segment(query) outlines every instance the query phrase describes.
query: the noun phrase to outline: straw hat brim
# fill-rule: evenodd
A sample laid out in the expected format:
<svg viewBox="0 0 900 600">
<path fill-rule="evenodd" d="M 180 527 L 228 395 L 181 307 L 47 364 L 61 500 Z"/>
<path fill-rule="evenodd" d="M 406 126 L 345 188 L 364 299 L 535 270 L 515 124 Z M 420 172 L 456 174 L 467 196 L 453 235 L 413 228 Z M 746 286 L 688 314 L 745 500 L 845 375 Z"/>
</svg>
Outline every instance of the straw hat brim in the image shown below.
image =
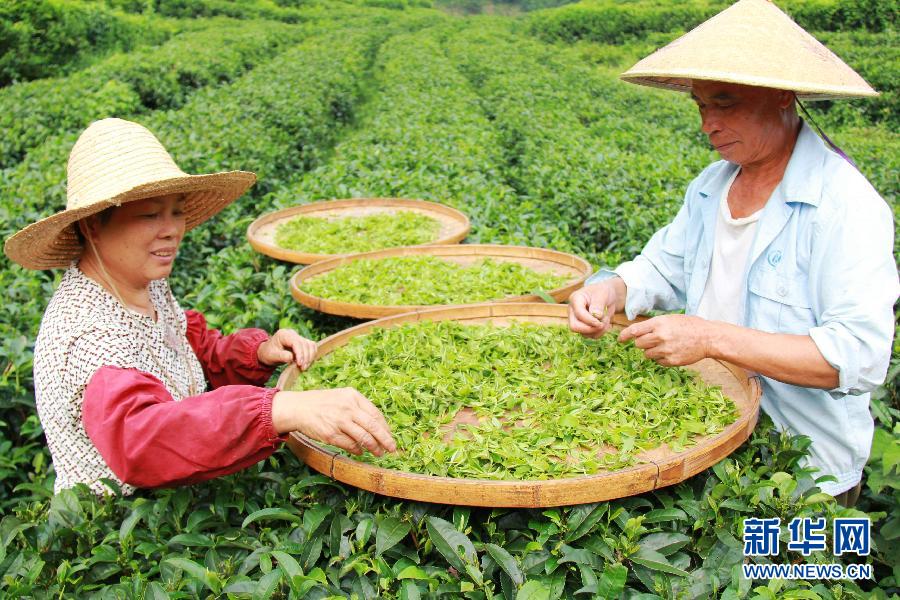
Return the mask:
<svg viewBox="0 0 900 600">
<path fill-rule="evenodd" d="M 620 77 L 627 82 L 657 88 L 690 93 L 692 88 L 692 80 L 712 81 L 793 91 L 799 99 L 812 101 L 825 100 L 837 100 L 880 96 L 879 92 L 869 87 L 850 88 L 846 86 L 839 87 L 817 86 L 795 81 L 766 77 L 753 77 L 745 74 L 739 75 L 730 72 L 714 71 L 706 71 L 698 69 L 669 69 L 665 72 L 643 71 L 632 69 Z"/>
<path fill-rule="evenodd" d="M 111 206 L 119 206 L 128 202 L 178 193 L 186 194 L 184 208 L 187 232 L 212 217 L 246 192 L 257 181 L 254 173 L 242 171 L 232 171 L 212 174 L 188 175 L 166 179 L 138 186 L 112 197 L 80 208 L 64 210 L 27 226 L 6 240 L 4 251 L 10 259 L 27 268 L 37 270 L 68 267 L 72 261 L 80 257 L 83 247 L 76 234 L 74 224 L 84 218 L 100 212 Z"/>
</svg>

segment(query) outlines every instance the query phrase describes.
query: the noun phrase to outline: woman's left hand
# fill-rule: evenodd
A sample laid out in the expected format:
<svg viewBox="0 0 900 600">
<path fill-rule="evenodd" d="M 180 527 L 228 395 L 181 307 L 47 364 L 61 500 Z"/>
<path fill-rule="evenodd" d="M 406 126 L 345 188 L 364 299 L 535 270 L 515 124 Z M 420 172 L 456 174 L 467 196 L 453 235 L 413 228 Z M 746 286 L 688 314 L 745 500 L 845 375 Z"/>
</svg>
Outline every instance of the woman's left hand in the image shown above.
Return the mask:
<svg viewBox="0 0 900 600">
<path fill-rule="evenodd" d="M 269 366 L 286 363 L 295 362 L 301 371 L 306 370 L 313 362 L 317 349 L 317 343 L 301 336 L 294 329 L 280 329 L 273 335 L 260 345 L 257 351 L 257 356 L 260 363 Z"/>
</svg>

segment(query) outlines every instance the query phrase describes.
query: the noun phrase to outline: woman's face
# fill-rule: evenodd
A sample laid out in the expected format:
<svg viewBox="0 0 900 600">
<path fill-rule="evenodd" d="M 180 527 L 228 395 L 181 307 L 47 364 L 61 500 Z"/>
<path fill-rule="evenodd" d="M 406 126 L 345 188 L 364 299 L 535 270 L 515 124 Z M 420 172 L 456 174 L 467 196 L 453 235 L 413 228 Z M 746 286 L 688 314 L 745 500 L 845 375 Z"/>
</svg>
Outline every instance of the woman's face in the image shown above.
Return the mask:
<svg viewBox="0 0 900 600">
<path fill-rule="evenodd" d="M 111 217 L 104 223 L 95 218 L 86 225 L 106 269 L 114 279 L 125 281 L 137 287 L 143 287 L 153 280 L 170 276 L 177 250 L 185 232 L 184 198 L 180 193 L 130 202 L 112 209 Z M 85 253 L 92 252 L 88 243 Z"/>
</svg>

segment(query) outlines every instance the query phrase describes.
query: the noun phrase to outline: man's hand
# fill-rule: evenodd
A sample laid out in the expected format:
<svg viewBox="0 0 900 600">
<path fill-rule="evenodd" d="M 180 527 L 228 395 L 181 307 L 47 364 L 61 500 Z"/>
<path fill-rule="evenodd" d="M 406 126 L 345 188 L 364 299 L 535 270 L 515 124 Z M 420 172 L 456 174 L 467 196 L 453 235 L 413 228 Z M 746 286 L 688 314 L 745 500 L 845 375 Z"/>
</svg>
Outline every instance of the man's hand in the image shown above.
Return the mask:
<svg viewBox="0 0 900 600">
<path fill-rule="evenodd" d="M 611 327 L 613 314 L 624 309 L 626 287 L 622 279 L 615 277 L 596 284 L 586 286 L 572 294 L 568 301 L 568 318 L 570 330 L 590 338 L 598 338 L 607 332 Z"/>
<path fill-rule="evenodd" d="M 618 338 L 621 343 L 633 339 L 636 347 L 643 350 L 646 357 L 666 366 L 682 366 L 691 364 L 709 356 L 709 335 L 710 321 L 694 316 L 676 314 L 653 317 L 645 321 L 632 324 L 621 331 Z"/>
<path fill-rule="evenodd" d="M 279 329 L 270 339 L 260 345 L 257 351 L 257 357 L 261 364 L 271 366 L 286 363 L 295 362 L 301 371 L 305 370 L 313 363 L 317 349 L 317 343 L 301 336 L 294 329 Z"/>
<path fill-rule="evenodd" d="M 337 446 L 358 456 L 365 448 L 377 456 L 396 451 L 396 444 L 392 437 L 387 422 L 374 404 L 353 388 L 334 389 L 299 392 L 277 392 L 272 401 L 272 424 L 278 433 L 298 431 L 312 438 Z"/>
</svg>

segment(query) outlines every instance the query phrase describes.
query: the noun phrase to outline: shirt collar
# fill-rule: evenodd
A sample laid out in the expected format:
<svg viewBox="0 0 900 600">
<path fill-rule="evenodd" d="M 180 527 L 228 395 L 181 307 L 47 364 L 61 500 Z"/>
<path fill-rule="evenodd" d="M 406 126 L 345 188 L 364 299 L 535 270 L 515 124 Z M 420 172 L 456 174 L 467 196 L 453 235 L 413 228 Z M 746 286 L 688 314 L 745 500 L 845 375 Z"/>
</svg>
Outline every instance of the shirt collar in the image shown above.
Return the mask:
<svg viewBox="0 0 900 600">
<path fill-rule="evenodd" d="M 785 203 L 800 202 L 818 206 L 821 200 L 822 186 L 822 167 L 828 152 L 823 142 L 809 126 L 801 120 L 801 129 L 781 182 L 772 193 L 772 198 L 776 198 Z M 739 166 L 732 163 L 726 163 L 726 167 L 720 170 L 718 174 L 706 181 L 699 193 L 705 197 L 717 194 Z"/>
</svg>

